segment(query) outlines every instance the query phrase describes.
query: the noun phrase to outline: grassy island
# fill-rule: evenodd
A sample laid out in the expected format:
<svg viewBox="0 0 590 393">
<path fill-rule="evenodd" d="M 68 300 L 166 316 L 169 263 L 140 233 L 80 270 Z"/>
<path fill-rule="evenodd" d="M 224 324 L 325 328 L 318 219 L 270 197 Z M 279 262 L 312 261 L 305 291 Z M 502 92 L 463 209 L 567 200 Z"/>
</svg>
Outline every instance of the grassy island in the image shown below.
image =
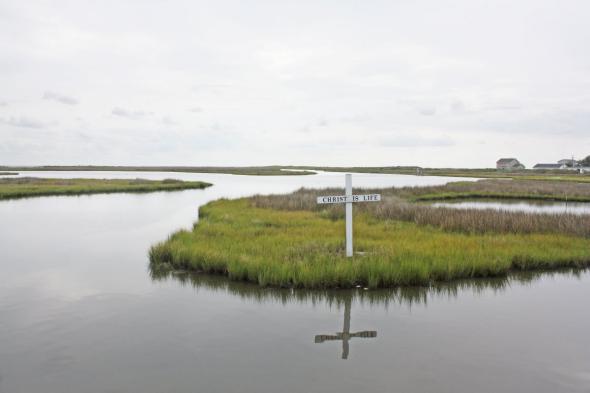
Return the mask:
<svg viewBox="0 0 590 393">
<path fill-rule="evenodd" d="M 12 172 L 1 172 L 0 170 L 0 176 L 18 175 L 18 173 Z"/>
<path fill-rule="evenodd" d="M 21 177 L 19 178 L 4 178 L 0 179 L 0 200 L 41 196 L 60 195 L 75 195 L 105 193 L 132 192 L 173 191 L 179 190 L 194 189 L 201 189 L 209 186 L 212 184 L 196 181 L 182 181 L 173 179 L 157 180 L 131 179 L 62 179 L 40 178 Z"/>
<path fill-rule="evenodd" d="M 285 168 L 298 168 L 304 170 L 320 170 L 332 172 L 372 173 L 379 174 L 393 174 L 414 175 L 452 177 L 481 178 L 500 179 L 531 180 L 535 180 L 567 182 L 590 182 L 590 173 L 580 174 L 571 170 L 538 170 L 528 169 L 505 171 L 500 171 L 494 168 L 424 168 L 416 166 L 363 167 L 325 167 L 302 166 L 298 167 L 282 167 Z"/>
<path fill-rule="evenodd" d="M 63 166 L 52 166 L 0 166 L 0 171 L 19 171 L 23 172 L 28 171 L 103 171 L 107 172 L 112 171 L 135 172 L 168 172 L 191 173 L 211 173 L 241 175 L 270 176 L 288 176 L 311 175 L 316 173 L 309 170 L 295 170 L 279 166 L 259 166 L 237 167 L 194 166 L 105 166 L 85 165 Z"/>
<path fill-rule="evenodd" d="M 191 231 L 182 230 L 171 235 L 168 240 L 153 246 L 150 251 L 150 266 L 155 271 L 179 270 L 228 275 L 231 280 L 244 280 L 262 285 L 305 288 L 347 288 L 360 285 L 372 288 L 406 285 L 422 285 L 462 278 L 504 276 L 514 271 L 590 266 L 590 216 L 578 216 L 571 214 L 540 214 L 483 210 L 463 210 L 433 207 L 413 200 L 459 197 L 466 194 L 473 196 L 474 192 L 515 197 L 526 195 L 535 198 L 560 199 L 563 194 L 563 186 L 537 182 L 524 182 L 489 180 L 471 183 L 462 182 L 436 187 L 412 187 L 362 191 L 382 193 L 381 203 L 355 205 L 355 258 L 344 258 L 344 238 L 343 207 L 336 205 L 316 205 L 315 196 L 336 194 L 342 190 L 301 190 L 289 195 L 277 195 L 215 201 L 201 208 L 200 220 Z M 567 190 L 580 199 L 590 198 L 590 185 L 582 184 Z"/>
</svg>

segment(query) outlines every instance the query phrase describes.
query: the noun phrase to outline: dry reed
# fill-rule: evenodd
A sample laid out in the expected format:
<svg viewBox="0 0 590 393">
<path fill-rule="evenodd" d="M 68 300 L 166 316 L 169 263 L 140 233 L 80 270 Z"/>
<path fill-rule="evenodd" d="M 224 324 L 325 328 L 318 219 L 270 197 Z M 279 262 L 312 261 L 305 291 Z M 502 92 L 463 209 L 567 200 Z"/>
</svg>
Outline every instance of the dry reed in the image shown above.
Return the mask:
<svg viewBox="0 0 590 393">
<path fill-rule="evenodd" d="M 367 192 L 380 192 L 383 197 L 381 203 L 372 204 L 355 204 L 355 211 L 367 213 L 376 219 L 384 220 L 397 220 L 432 226 L 446 230 L 470 233 L 551 233 L 590 237 L 590 216 L 565 213 L 561 214 L 547 214 L 493 210 L 459 209 L 436 207 L 420 203 L 409 202 L 427 196 L 432 199 L 442 196 L 459 198 L 466 194 L 490 197 L 493 193 L 507 198 L 528 195 L 535 199 L 557 199 L 564 194 L 580 199 L 590 197 L 590 184 L 562 183 L 556 184 L 548 182 L 484 180 L 486 181 L 452 183 L 444 186 L 391 188 L 379 190 L 358 190 L 358 193 Z M 251 199 L 254 207 L 284 210 L 309 210 L 322 212 L 325 217 L 341 218 L 344 210 L 338 205 L 317 205 L 316 200 L 317 196 L 343 193 L 338 189 L 326 189 L 322 190 L 300 189 L 292 194 L 282 195 L 256 196 Z"/>
</svg>

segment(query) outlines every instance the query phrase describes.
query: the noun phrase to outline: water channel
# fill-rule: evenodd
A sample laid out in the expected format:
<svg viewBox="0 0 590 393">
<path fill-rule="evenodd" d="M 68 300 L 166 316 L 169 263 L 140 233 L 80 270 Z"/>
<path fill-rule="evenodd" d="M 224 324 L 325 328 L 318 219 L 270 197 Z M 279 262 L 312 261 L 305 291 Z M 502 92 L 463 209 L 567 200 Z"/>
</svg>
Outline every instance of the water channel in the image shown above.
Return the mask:
<svg viewBox="0 0 590 393">
<path fill-rule="evenodd" d="M 574 202 L 546 201 L 499 200 L 461 200 L 450 202 L 436 202 L 431 205 L 438 207 L 444 207 L 460 209 L 478 209 L 482 210 L 487 209 L 514 212 L 539 213 L 548 214 L 568 214 L 585 215 L 590 214 L 590 203 Z"/>
<path fill-rule="evenodd" d="M 313 176 L 265 177 L 206 174 L 90 172 L 26 173 L 44 177 L 161 178 L 199 179 L 216 184 L 209 189 L 173 192 L 32 198 L 0 202 L 0 393 L 199 392 L 207 393 L 268 392 L 584 392 L 590 391 L 590 317 L 583 303 L 590 297 L 590 273 L 567 272 L 520 275 L 508 279 L 461 281 L 448 285 L 380 291 L 299 291 L 259 288 L 249 284 L 231 283 L 222 278 L 187 275 L 160 276 L 148 270 L 147 248 L 181 227 L 189 227 L 196 218 L 198 206 L 213 199 L 265 193 L 289 192 L 301 187 L 343 186 L 344 174 L 323 173 Z M 354 174 L 354 186 L 371 187 L 442 184 L 455 179 L 413 176 Z"/>
</svg>

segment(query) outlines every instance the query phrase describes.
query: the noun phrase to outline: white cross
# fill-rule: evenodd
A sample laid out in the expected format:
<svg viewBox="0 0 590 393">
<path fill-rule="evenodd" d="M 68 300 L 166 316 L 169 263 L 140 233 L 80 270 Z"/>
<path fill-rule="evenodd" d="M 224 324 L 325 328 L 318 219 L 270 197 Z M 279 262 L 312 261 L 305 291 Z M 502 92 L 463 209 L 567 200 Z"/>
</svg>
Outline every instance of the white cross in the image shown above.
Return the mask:
<svg viewBox="0 0 590 393">
<path fill-rule="evenodd" d="M 352 192 L 352 174 L 345 174 L 345 195 L 337 196 L 321 196 L 317 197 L 317 203 L 322 204 L 345 203 L 346 207 L 346 257 L 353 257 L 353 232 L 352 209 L 352 203 L 359 202 L 377 202 L 381 200 L 381 194 L 353 195 Z"/>
</svg>

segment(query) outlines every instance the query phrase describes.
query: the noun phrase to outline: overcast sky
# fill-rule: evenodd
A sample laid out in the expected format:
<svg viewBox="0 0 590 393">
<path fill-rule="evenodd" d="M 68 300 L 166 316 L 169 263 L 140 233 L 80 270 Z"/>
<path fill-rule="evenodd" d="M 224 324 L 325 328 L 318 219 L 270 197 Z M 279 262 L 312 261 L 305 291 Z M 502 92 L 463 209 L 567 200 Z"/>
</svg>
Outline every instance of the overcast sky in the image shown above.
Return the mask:
<svg viewBox="0 0 590 393">
<path fill-rule="evenodd" d="M 500 157 L 517 157 L 527 165 L 590 154 L 590 1 L 498 0 L 278 1 L 145 1 L 72 1 L 0 0 L 0 164 L 270 165 L 281 164 L 471 166 L 490 167 Z"/>
</svg>

